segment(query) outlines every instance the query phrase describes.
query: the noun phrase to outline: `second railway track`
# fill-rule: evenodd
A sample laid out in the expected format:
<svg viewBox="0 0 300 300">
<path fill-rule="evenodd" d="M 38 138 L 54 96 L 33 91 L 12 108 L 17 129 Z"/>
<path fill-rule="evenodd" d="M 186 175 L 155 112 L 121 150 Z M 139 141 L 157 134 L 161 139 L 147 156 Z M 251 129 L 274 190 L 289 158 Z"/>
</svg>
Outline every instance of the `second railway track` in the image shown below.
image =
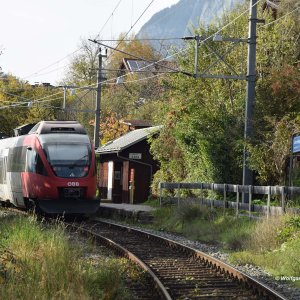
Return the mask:
<svg viewBox="0 0 300 300">
<path fill-rule="evenodd" d="M 139 230 L 102 221 L 95 221 L 77 225 L 72 225 L 85 234 L 90 235 L 111 247 L 116 251 L 134 261 L 144 268 L 151 275 L 154 284 L 162 299 L 274 299 L 285 299 L 284 297 L 261 283 L 230 266 L 200 251 L 188 247 L 167 239 Z"/>
</svg>

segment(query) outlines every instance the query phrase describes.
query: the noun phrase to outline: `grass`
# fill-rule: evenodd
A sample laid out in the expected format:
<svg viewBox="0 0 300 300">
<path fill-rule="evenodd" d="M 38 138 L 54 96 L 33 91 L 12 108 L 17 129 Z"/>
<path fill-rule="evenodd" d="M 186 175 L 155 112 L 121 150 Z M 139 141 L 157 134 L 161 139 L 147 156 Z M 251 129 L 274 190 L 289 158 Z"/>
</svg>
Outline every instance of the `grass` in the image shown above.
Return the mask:
<svg viewBox="0 0 300 300">
<path fill-rule="evenodd" d="M 129 268 L 126 260 L 108 257 L 102 253 L 97 253 L 97 259 L 93 259 L 84 255 L 87 246 L 91 252 L 92 244 L 88 245 L 84 244 L 80 247 L 70 241 L 63 227 L 58 224 L 54 227 L 48 228 L 39 224 L 34 217 L 27 218 L 21 217 L 1 218 L 0 223 L 0 299 L 73 299 L 130 299 L 131 297 L 124 285 L 126 273 L 128 273 Z"/>
<path fill-rule="evenodd" d="M 167 206 L 156 209 L 155 213 L 153 228 L 160 230 L 164 230 L 181 234 L 188 238 L 222 246 L 224 250 L 229 250 L 232 262 L 239 264 L 253 264 L 263 268 L 274 276 L 292 276 L 300 278 L 300 217 L 291 215 L 280 216 L 272 218 L 259 220 L 250 220 L 246 217 L 235 218 L 234 212 L 226 211 L 225 216 L 222 210 L 211 209 L 205 206 L 183 203 L 179 207 L 175 206 Z M 293 283 L 300 288 L 300 282 L 297 281 Z"/>
<path fill-rule="evenodd" d="M 183 204 L 179 208 L 176 206 L 170 207 L 163 207 L 155 211 L 154 226 L 157 229 L 175 232 L 181 234 L 182 234 L 188 238 L 211 243 L 221 243 L 225 248 L 232 249 L 236 249 L 242 247 L 242 243 L 243 239 L 246 239 L 249 234 L 249 230 L 254 224 L 246 218 L 237 218 L 230 212 L 225 215 L 215 209 L 213 209 L 195 204 Z"/>
</svg>

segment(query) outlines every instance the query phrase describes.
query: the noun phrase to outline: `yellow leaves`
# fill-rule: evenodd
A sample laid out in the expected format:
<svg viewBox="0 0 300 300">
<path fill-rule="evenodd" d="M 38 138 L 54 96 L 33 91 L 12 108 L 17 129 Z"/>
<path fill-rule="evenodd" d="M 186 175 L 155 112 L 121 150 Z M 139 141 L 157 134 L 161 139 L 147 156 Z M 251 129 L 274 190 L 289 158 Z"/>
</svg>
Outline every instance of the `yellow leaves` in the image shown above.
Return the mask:
<svg viewBox="0 0 300 300">
<path fill-rule="evenodd" d="M 113 112 L 103 119 L 100 126 L 100 130 L 102 137 L 101 142 L 102 140 L 102 144 L 104 144 L 121 136 L 127 132 L 128 130 L 128 126 L 122 123 L 120 119 L 118 117 L 116 113 Z"/>
</svg>

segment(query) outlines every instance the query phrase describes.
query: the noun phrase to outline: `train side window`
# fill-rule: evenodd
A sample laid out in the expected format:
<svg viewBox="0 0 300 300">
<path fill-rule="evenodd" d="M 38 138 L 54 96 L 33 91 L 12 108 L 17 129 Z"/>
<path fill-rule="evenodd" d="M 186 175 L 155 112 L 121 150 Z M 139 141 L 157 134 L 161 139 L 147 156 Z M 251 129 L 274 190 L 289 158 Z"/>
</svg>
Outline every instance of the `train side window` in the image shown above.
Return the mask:
<svg viewBox="0 0 300 300">
<path fill-rule="evenodd" d="M 36 162 L 35 167 L 36 173 L 44 176 L 48 176 L 48 174 L 43 162 L 39 154 L 36 154 Z"/>
<path fill-rule="evenodd" d="M 21 172 L 25 170 L 25 165 L 26 149 L 27 151 L 26 147 L 22 146 L 24 147 L 19 147 L 11 148 L 9 151 L 8 159 L 7 170 L 10 172 Z"/>
<path fill-rule="evenodd" d="M 26 159 L 26 171 L 29 172 L 35 173 L 35 166 L 36 162 L 35 164 L 36 156 L 36 151 L 32 149 L 33 150 L 27 150 Z"/>
</svg>

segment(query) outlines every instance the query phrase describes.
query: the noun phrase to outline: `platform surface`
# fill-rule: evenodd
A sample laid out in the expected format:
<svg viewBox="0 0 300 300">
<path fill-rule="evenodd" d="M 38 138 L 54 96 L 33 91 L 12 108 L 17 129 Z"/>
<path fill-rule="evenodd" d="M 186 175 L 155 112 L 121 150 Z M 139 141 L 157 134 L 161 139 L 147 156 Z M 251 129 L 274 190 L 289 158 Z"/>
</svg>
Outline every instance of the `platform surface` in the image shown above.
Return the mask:
<svg viewBox="0 0 300 300">
<path fill-rule="evenodd" d="M 152 207 L 147 205 L 137 204 L 118 203 L 117 203 L 101 203 L 100 205 L 100 209 L 101 207 L 106 208 L 110 208 L 120 210 L 120 209 L 123 210 L 135 212 L 151 212 L 155 210 L 156 209 Z"/>
</svg>

